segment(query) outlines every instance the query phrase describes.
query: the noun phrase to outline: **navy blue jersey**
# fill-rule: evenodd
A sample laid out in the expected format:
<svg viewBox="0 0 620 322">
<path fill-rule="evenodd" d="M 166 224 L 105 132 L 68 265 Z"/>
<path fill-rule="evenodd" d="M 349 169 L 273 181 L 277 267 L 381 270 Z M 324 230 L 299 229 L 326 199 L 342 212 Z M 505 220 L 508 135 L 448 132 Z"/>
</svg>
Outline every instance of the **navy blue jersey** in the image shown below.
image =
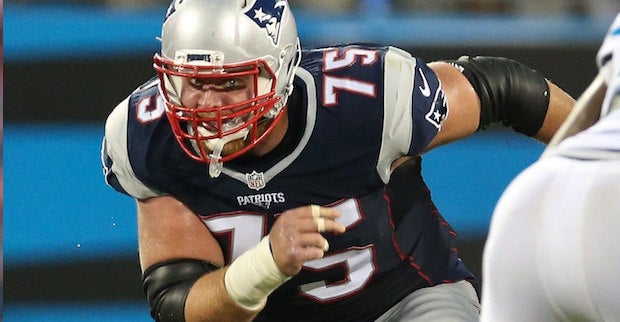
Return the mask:
<svg viewBox="0 0 620 322">
<path fill-rule="evenodd" d="M 288 209 L 311 204 L 337 208 L 343 216 L 337 220 L 347 226 L 347 232 L 338 236 L 326 235 L 331 248 L 323 258 L 307 262 L 301 272 L 274 292 L 258 319 L 267 321 L 278 320 L 337 320 L 358 321 L 375 319 L 408 294 L 419 288 L 473 277 L 458 258 L 452 241 L 454 233 L 435 208 L 422 178 L 419 157 L 401 167 L 392 175 L 390 167 L 393 161 L 404 155 L 419 156 L 438 132 L 448 109 L 439 80 L 424 62 L 397 48 L 351 45 L 304 50 L 294 83 L 295 89 L 288 103 L 289 128 L 281 144 L 262 158 L 243 157 L 224 163 L 222 174 L 215 178 L 209 176 L 208 165 L 191 160 L 181 149 L 174 137 L 164 113 L 164 104 L 154 80 L 142 86 L 116 108 L 107 120 L 103 152 L 104 170 L 107 182 L 117 190 L 138 199 L 170 194 L 184 203 L 199 216 L 219 242 L 227 264 L 258 243 L 270 230 L 278 215 Z"/>
</svg>

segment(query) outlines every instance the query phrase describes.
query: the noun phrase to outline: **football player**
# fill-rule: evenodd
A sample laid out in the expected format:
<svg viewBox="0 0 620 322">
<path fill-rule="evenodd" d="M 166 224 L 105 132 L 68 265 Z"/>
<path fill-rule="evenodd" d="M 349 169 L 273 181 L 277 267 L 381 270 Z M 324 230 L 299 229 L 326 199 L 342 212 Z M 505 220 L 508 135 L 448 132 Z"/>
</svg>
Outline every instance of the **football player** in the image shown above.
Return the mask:
<svg viewBox="0 0 620 322">
<path fill-rule="evenodd" d="M 153 59 L 158 76 L 146 82 L 116 107 L 107 119 L 102 155 L 107 184 L 137 200 L 139 247 L 145 292 L 157 321 L 440 321 L 477 321 L 480 306 L 472 275 L 459 258 L 454 243 L 455 233 L 436 209 L 421 175 L 421 153 L 469 135 L 497 121 L 547 143 L 573 107 L 573 99 L 537 72 L 513 60 L 494 57 L 463 57 L 457 60 L 428 63 L 393 46 L 346 45 L 301 49 L 294 18 L 286 0 L 175 0 L 170 6 L 162 26 L 161 51 Z"/>
<path fill-rule="evenodd" d="M 619 291 L 620 248 L 615 238 L 620 226 L 620 14 L 610 29 L 597 55 L 599 74 L 580 98 L 571 114 L 541 158 L 522 173 L 511 183 L 500 199 L 493 215 L 483 261 L 482 321 L 620 321 Z"/>
</svg>

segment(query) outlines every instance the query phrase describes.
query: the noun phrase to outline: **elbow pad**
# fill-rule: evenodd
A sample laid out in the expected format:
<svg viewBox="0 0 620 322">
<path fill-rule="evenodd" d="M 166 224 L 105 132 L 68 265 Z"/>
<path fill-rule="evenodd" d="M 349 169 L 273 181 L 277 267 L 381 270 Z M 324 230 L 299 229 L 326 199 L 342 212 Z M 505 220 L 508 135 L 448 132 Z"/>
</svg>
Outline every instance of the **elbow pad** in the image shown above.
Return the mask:
<svg viewBox="0 0 620 322">
<path fill-rule="evenodd" d="M 517 61 L 505 58 L 477 56 L 477 57 L 462 56 L 457 61 L 446 61 L 458 68 L 469 81 L 480 98 L 481 106 L 480 122 L 478 130 L 483 129 L 496 122 L 502 122 L 504 126 L 512 126 L 515 131 L 531 136 L 535 135 L 541 128 L 546 115 L 549 103 L 549 86 L 545 79 L 540 73 Z"/>
<path fill-rule="evenodd" d="M 207 273 L 219 269 L 216 265 L 205 261 L 194 259 L 176 259 L 155 264 L 146 269 L 143 274 L 143 287 L 150 305 L 152 318 L 160 322 L 185 322 L 184 314 L 185 302 L 191 287 L 200 277 Z"/>
</svg>

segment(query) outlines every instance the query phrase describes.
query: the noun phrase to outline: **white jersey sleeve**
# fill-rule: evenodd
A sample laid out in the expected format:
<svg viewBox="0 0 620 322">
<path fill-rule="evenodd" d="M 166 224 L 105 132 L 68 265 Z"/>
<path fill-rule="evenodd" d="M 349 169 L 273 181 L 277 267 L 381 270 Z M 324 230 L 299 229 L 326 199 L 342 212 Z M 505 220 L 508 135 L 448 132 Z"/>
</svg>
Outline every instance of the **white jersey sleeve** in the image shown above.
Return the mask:
<svg viewBox="0 0 620 322">
<path fill-rule="evenodd" d="M 118 190 L 121 188 L 123 192 L 137 199 L 144 199 L 161 195 L 162 193 L 150 188 L 136 177 L 134 172 L 128 155 L 127 142 L 127 123 L 129 96 L 118 105 L 108 117 L 105 126 L 105 133 L 102 151 L 102 161 L 106 183 Z M 115 178 L 113 183 L 111 178 Z M 116 184 L 120 185 L 119 188 Z"/>
</svg>

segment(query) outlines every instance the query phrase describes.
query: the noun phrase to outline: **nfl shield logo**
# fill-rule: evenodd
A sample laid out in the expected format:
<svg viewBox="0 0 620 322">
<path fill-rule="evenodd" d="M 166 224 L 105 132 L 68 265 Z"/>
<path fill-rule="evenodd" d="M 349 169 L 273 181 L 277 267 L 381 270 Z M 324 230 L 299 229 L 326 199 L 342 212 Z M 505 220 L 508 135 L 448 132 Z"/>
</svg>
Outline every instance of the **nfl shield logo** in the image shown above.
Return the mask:
<svg viewBox="0 0 620 322">
<path fill-rule="evenodd" d="M 265 187 L 265 183 L 264 176 L 263 172 L 258 173 L 254 170 L 251 174 L 246 174 L 246 180 L 248 187 L 257 191 Z"/>
</svg>

